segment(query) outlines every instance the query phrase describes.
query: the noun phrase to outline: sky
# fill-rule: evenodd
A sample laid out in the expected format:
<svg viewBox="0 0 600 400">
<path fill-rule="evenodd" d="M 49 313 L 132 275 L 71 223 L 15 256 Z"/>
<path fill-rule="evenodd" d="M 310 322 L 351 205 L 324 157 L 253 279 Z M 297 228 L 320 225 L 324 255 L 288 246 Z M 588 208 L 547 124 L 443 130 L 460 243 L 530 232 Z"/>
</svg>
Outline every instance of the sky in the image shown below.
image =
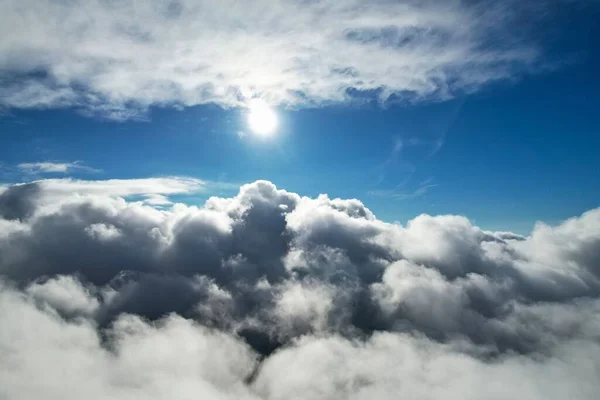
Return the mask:
<svg viewBox="0 0 600 400">
<path fill-rule="evenodd" d="M 6 0 L 0 3 L 0 327 L 0 385 L 0 399 L 156 398 L 273 399 L 387 399 L 403 397 L 423 399 L 596 399 L 600 366 L 600 104 L 598 0 L 512 0 L 255 0 L 151 0 Z"/>
<path fill-rule="evenodd" d="M 280 89 L 269 89 L 269 83 L 292 91 L 293 85 L 304 85 L 318 73 L 298 68 L 296 78 L 269 76 L 268 69 L 287 65 L 289 55 L 277 53 L 281 60 L 254 66 L 251 54 L 239 54 L 240 62 L 249 63 L 239 75 L 268 71 L 263 95 L 276 108 L 280 123 L 275 135 L 266 139 L 249 133 L 243 107 L 228 95 L 172 93 L 165 90 L 164 99 L 127 85 L 112 87 L 117 78 L 128 73 L 126 68 L 104 66 L 110 59 L 91 37 L 68 52 L 68 46 L 35 41 L 38 36 L 4 41 L 3 113 L 0 158 L 2 162 L 1 181 L 12 183 L 47 177 L 76 177 L 96 179 L 184 176 L 229 183 L 231 188 L 262 178 L 311 197 L 324 192 L 334 197 L 362 199 L 382 220 L 404 222 L 421 213 L 466 215 L 488 229 L 511 230 L 526 234 L 538 220 L 555 223 L 599 205 L 597 163 L 599 122 L 594 115 L 598 103 L 597 50 L 594 4 L 544 2 L 509 14 L 509 3 L 494 3 L 487 26 L 471 26 L 452 32 L 452 18 L 459 20 L 471 17 L 457 7 L 446 10 L 447 18 L 435 19 L 435 6 L 419 10 L 423 26 L 400 20 L 395 31 L 383 20 L 359 35 L 364 44 L 353 51 L 370 51 L 372 41 L 380 40 L 381 69 L 364 70 L 373 87 L 349 99 L 354 82 L 345 75 L 337 76 L 339 88 L 317 86 L 307 100 L 281 98 Z M 403 39 L 416 42 L 409 51 L 415 59 L 400 64 L 414 80 L 384 69 L 397 67 L 389 43 Z M 45 163 L 65 164 L 76 162 L 87 167 L 60 171 L 19 168 L 21 164 Z M 339 29 L 349 35 L 353 16 L 349 10 L 330 10 L 331 16 L 343 16 Z M 99 7 L 99 21 L 122 23 L 108 8 Z M 131 73 L 137 76 L 148 69 L 144 57 L 134 59 Z M 131 32 L 113 33 L 125 45 L 139 45 Z M 522 28 L 506 33 L 500 17 L 522 23 Z M 160 85 L 159 77 L 139 77 L 132 85 Z M 325 65 L 347 62 L 349 68 L 364 67 L 355 59 L 324 60 Z M 191 86 L 187 76 L 172 76 L 172 85 Z M 308 32 L 281 33 L 282 41 L 307 36 Z M 165 28 L 158 24 L 145 30 L 147 35 L 160 35 Z M 148 52 L 160 52 L 165 40 L 143 47 Z M 268 27 L 250 24 L 246 29 L 264 35 Z M 47 57 L 30 53 L 41 46 L 50 46 Z M 493 60 L 463 64 L 462 56 Z M 199 77 L 200 86 L 213 79 L 209 71 Z M 430 52 L 438 49 L 449 53 L 437 60 Z M 93 96 L 105 98 L 102 104 L 80 98 Z M 418 57 L 434 65 L 420 70 Z M 274 14 L 285 11 L 283 5 L 268 7 Z M 196 200 L 200 204 L 215 192 L 206 192 Z M 484 29 L 498 31 L 497 37 L 487 38 Z M 191 25 L 187 30 L 204 35 L 204 30 Z M 181 68 L 190 68 L 188 58 L 181 58 Z M 36 18 L 32 11 L 19 14 L 23 18 Z M 230 78 L 252 87 L 254 81 Z M 54 2 L 53 12 L 60 13 L 61 2 Z M 269 41 L 254 51 L 268 51 Z M 369 30 L 381 29 L 381 39 Z M 76 6 L 68 14 L 77 19 Z M 206 47 L 222 45 L 216 39 Z M 59 35 L 69 35 L 68 25 Z M 90 71 L 96 64 L 101 72 Z"/>
</svg>

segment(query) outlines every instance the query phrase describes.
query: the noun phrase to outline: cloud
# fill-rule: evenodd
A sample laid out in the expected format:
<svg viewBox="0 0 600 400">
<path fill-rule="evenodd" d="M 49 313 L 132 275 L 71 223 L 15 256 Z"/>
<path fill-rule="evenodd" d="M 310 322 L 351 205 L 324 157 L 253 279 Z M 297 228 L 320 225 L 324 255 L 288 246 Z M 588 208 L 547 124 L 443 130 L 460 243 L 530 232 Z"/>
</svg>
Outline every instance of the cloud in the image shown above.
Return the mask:
<svg viewBox="0 0 600 400">
<path fill-rule="evenodd" d="M 209 103 L 235 107 L 251 96 L 259 95 L 275 105 L 310 106 L 377 98 L 384 102 L 391 97 L 402 100 L 445 99 L 459 93 L 476 91 L 489 83 L 513 78 L 535 67 L 540 59 L 541 50 L 511 29 L 513 23 L 524 20 L 525 7 L 514 7 L 511 2 L 416 1 L 304 1 L 282 0 L 239 1 L 175 0 L 167 2 L 103 1 L 37 2 L 33 0 L 8 0 L 0 5 L 0 106 L 7 108 L 35 108 L 76 107 L 85 113 L 122 120 L 138 117 L 150 106 L 187 106 Z"/>
<path fill-rule="evenodd" d="M 165 196 L 161 194 L 154 194 L 150 195 L 147 195 L 144 201 L 148 204 L 156 206 L 167 205 L 172 204 L 172 202 Z"/>
<path fill-rule="evenodd" d="M 377 189 L 368 191 L 366 195 L 381 197 L 385 197 L 399 200 L 403 200 L 415 198 L 420 197 L 426 194 L 431 189 L 439 185 L 433 183 L 433 178 L 428 178 L 419 183 L 417 188 L 409 191 L 401 190 L 407 184 L 410 179 L 410 176 L 407 178 L 393 189 Z M 414 169 L 411 170 L 411 176 L 414 171 Z"/>
<path fill-rule="evenodd" d="M 147 204 L 158 206 L 172 204 L 168 197 L 170 195 L 182 195 L 198 193 L 206 188 L 216 189 L 220 187 L 230 189 L 230 184 L 205 181 L 193 178 L 179 177 L 166 177 L 164 178 L 123 179 L 98 180 L 79 180 L 70 178 L 41 180 L 10 186 L 0 192 L 0 217 L 7 219 L 22 219 L 28 217 L 36 207 L 53 209 L 60 208 L 64 202 L 77 201 L 80 197 L 93 198 L 105 198 L 109 197 L 130 199 L 137 198 Z"/>
<path fill-rule="evenodd" d="M 99 307 L 99 302 L 94 296 L 94 287 L 87 288 L 76 278 L 72 276 L 59 276 L 51 279 L 36 281 L 28 286 L 25 291 L 30 298 L 43 307 L 48 306 L 50 310 L 58 310 L 65 315 L 78 315 L 93 316 L 96 311 Z"/>
<path fill-rule="evenodd" d="M 12 185 L 0 195 L 0 318 L 5 329 L 0 330 L 0 397 L 15 398 L 104 398 L 188 398 L 190 394 L 216 398 L 276 399 L 395 398 L 403 394 L 425 398 L 459 398 L 594 399 L 599 389 L 597 375 L 600 364 L 600 277 L 597 250 L 600 246 L 600 209 L 594 209 L 554 227 L 538 223 L 526 238 L 509 232 L 486 232 L 461 215 L 419 216 L 404 225 L 384 223 L 357 199 L 308 198 L 278 188 L 266 180 L 244 185 L 233 198 L 212 197 L 201 207 L 179 204 L 155 206 L 121 197 L 149 192 L 148 185 L 161 192 L 197 190 L 194 183 L 146 180 L 98 181 L 45 180 L 28 185 Z"/>
<path fill-rule="evenodd" d="M 400 396 L 427 398 L 501 399 L 518 396 L 530 400 L 573 398 L 578 399 L 594 399 L 598 391 L 597 371 L 600 348 L 597 343 L 572 341 L 557 345 L 551 356 L 532 358 L 513 354 L 491 362 L 459 350 L 457 346 L 440 344 L 425 338 L 393 333 L 378 333 L 364 342 L 350 340 L 337 336 L 322 337 L 306 336 L 290 346 L 259 362 L 256 354 L 236 336 L 216 331 L 175 315 L 150 323 L 132 315 L 123 315 L 101 336 L 89 319 L 66 321 L 51 311 L 35 307 L 24 294 L 5 287 L 0 293 L 0 317 L 5 324 L 0 337 L 3 353 L 0 363 L 0 395 L 9 398 L 34 399 L 43 396 L 48 399 L 109 398 L 118 400 L 136 398 L 158 399 L 162 398 L 185 399 L 198 396 L 217 399 L 330 399 L 334 398 L 365 399 L 394 399 Z"/>
<path fill-rule="evenodd" d="M 167 177 L 165 178 L 125 179 L 95 180 L 97 181 L 86 180 L 66 179 L 50 179 L 38 181 L 33 183 L 39 185 L 44 193 L 50 193 L 59 195 L 63 195 L 69 193 L 76 193 L 82 195 L 116 196 L 125 197 L 137 195 L 170 194 L 188 193 L 197 191 L 203 186 L 203 181 L 194 178 L 174 177 Z"/>
<path fill-rule="evenodd" d="M 367 194 L 374 196 L 384 197 L 388 197 L 400 200 L 404 200 L 419 197 L 424 195 L 432 188 L 439 186 L 436 184 L 425 184 L 410 192 L 401 192 L 397 190 L 370 190 Z"/>
<path fill-rule="evenodd" d="M 61 173 L 63 174 L 75 172 L 101 172 L 101 171 L 85 165 L 78 161 L 70 163 L 42 162 L 28 163 L 22 163 L 17 166 L 21 171 L 31 174 L 52 173 Z"/>
<path fill-rule="evenodd" d="M 586 349 L 597 355 L 598 345 L 592 345 L 588 348 L 574 345 L 557 350 L 557 358 L 542 363 L 523 357 L 513 356 L 490 363 L 483 362 L 474 357 L 455 352 L 452 348 L 420 338 L 384 333 L 375 335 L 364 344 L 337 338 L 303 338 L 292 348 L 286 349 L 270 358 L 265 362 L 255 383 L 260 392 L 266 394 L 265 398 L 281 399 L 289 397 L 319 399 L 345 398 L 354 399 L 394 399 L 400 397 L 435 399 L 439 398 L 494 399 L 510 398 L 514 396 L 530 399 L 573 397 L 580 399 L 593 398 L 594 382 L 593 362 L 576 368 L 578 357 L 584 357 Z"/>
</svg>

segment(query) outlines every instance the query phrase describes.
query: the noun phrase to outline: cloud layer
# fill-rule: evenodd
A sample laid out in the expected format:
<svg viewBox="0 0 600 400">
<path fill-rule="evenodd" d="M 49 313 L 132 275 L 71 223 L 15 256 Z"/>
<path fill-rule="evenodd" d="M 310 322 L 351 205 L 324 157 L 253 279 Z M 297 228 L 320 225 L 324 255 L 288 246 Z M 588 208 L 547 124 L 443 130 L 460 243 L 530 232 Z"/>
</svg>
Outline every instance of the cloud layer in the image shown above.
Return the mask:
<svg viewBox="0 0 600 400">
<path fill-rule="evenodd" d="M 419 216 L 403 226 L 380 221 L 358 200 L 300 197 L 262 180 L 242 187 L 235 198 L 210 198 L 202 208 L 177 204 L 166 210 L 93 190 L 84 195 L 57 190 L 59 179 L 8 187 L 0 195 L 0 322 L 0 398 L 158 398 L 335 399 L 399 398 L 536 399 L 593 399 L 597 394 L 600 347 L 600 209 L 591 210 L 558 226 L 536 225 L 528 238 L 505 232 L 486 232 L 460 216 Z M 103 182 L 71 181 L 72 188 L 96 186 Z"/>
<path fill-rule="evenodd" d="M 186 106 L 209 103 L 235 107 L 251 96 L 259 95 L 276 105 L 309 106 L 359 100 L 365 96 L 408 100 L 449 98 L 458 92 L 473 92 L 488 83 L 511 78 L 531 68 L 539 59 L 539 49 L 523 40 L 522 32 L 513 28 L 518 21 L 532 20 L 521 13 L 526 7 L 511 2 L 477 1 L 387 1 L 335 0 L 309 1 L 283 0 L 238 1 L 181 0 L 140 2 L 131 0 L 86 0 L 64 1 L 7 0 L 0 3 L 0 105 L 10 108 L 78 107 L 84 112 L 119 119 L 134 118 L 151 105 L 171 105 Z"/>
</svg>

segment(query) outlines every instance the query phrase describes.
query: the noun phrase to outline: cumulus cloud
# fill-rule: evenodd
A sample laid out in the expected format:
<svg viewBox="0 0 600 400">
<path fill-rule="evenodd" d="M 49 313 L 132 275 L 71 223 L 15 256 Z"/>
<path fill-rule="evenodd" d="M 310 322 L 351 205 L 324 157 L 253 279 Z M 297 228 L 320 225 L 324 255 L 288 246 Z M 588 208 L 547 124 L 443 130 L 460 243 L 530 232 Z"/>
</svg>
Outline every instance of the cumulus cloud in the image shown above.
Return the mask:
<svg viewBox="0 0 600 400">
<path fill-rule="evenodd" d="M 72 276 L 58 276 L 47 280 L 36 281 L 29 285 L 25 291 L 30 297 L 35 302 L 43 307 L 47 306 L 68 316 L 73 315 L 81 315 L 92 316 L 99 307 L 99 301 L 94 296 L 94 289 L 87 288 L 76 278 Z"/>
<path fill-rule="evenodd" d="M 537 9 L 535 15 L 522 15 L 526 8 L 512 2 L 478 1 L 376 1 L 344 0 L 307 1 L 285 0 L 238 1 L 183 0 L 139 2 L 131 0 L 107 1 L 86 0 L 38 2 L 34 0 L 7 0 L 0 4 L 0 106 L 19 108 L 77 107 L 87 114 L 97 114 L 117 119 L 134 118 L 152 105 L 188 106 L 207 103 L 236 107 L 252 96 L 262 96 L 271 103 L 295 106 L 311 106 L 377 97 L 383 101 L 391 97 L 402 100 L 445 99 L 457 93 L 474 91 L 491 82 L 512 78 L 535 67 L 541 50 L 517 34 L 511 24 L 545 14 Z"/>
<path fill-rule="evenodd" d="M 527 238 L 507 232 L 486 232 L 461 216 L 419 216 L 404 225 L 382 222 L 357 199 L 306 198 L 261 181 L 242 186 L 237 195 L 229 198 L 212 197 L 201 207 L 179 204 L 158 208 L 147 203 L 125 199 L 132 191 L 99 191 L 112 181 L 78 181 L 77 186 L 91 190 L 92 196 L 66 190 L 56 192 L 57 182 L 50 180 L 29 185 L 13 185 L 0 194 L 0 283 L 0 339 L 0 397 L 15 398 L 135 398 L 192 397 L 266 399 L 396 398 L 401 395 L 426 399 L 457 398 L 594 399 L 600 389 L 597 378 L 600 356 L 600 286 L 598 249 L 600 245 L 600 209 L 594 209 L 554 227 L 538 223 Z"/>
</svg>

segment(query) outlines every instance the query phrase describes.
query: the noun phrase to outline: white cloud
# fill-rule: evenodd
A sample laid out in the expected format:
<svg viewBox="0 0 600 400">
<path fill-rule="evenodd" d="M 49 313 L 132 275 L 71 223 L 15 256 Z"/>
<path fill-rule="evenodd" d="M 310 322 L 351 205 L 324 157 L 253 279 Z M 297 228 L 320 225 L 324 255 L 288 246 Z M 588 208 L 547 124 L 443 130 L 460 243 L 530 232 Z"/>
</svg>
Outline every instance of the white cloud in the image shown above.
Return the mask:
<svg viewBox="0 0 600 400">
<path fill-rule="evenodd" d="M 152 195 L 147 195 L 144 201 L 147 204 L 156 206 L 167 205 L 172 204 L 172 202 L 165 196 L 161 194 L 150 194 Z"/>
<path fill-rule="evenodd" d="M 70 163 L 44 162 L 27 163 L 23 163 L 16 165 L 21 171 L 32 174 L 49 173 L 61 173 L 65 174 L 79 171 L 82 172 L 100 172 L 100 170 L 95 169 L 85 165 L 78 161 Z"/>
<path fill-rule="evenodd" d="M 85 230 L 86 233 L 95 239 L 100 240 L 115 240 L 121 237 L 122 233 L 113 225 L 108 225 L 100 223 L 96 224 L 93 224 L 87 227 Z"/>
<path fill-rule="evenodd" d="M 55 212 L 67 204 L 79 203 L 84 197 L 89 201 L 96 201 L 101 202 L 108 197 L 135 200 L 148 205 L 159 206 L 165 206 L 173 204 L 168 196 L 181 195 L 189 195 L 209 190 L 223 189 L 230 190 L 232 185 L 227 183 L 204 181 L 196 178 L 180 177 L 164 177 L 160 178 L 124 179 L 96 180 L 84 180 L 68 178 L 56 179 L 48 179 L 13 185 L 5 189 L 4 193 L 0 192 L 4 196 L 0 200 L 0 211 L 3 207 L 11 214 L 5 214 L 9 219 L 12 214 L 18 218 L 29 214 L 30 210 L 37 207 L 39 212 Z"/>
<path fill-rule="evenodd" d="M 539 55 L 538 49 L 520 40 L 510 26 L 518 8 L 497 2 L 430 1 L 343 0 L 308 1 L 174 0 L 169 2 L 95 1 L 86 0 L 41 2 L 33 0 L 7 0 L 0 5 L 0 106 L 18 108 L 75 106 L 84 111 L 118 119 L 134 118 L 151 105 L 193 105 L 207 103 L 234 106 L 249 96 L 260 95 L 271 103 L 305 106 L 342 102 L 358 97 L 352 91 L 377 91 L 382 100 L 393 94 L 403 99 L 447 98 L 460 91 L 473 91 L 488 83 L 513 77 L 533 66 Z"/>
<path fill-rule="evenodd" d="M 270 399 L 350 399 L 354 400 L 411 398 L 424 399 L 503 399 L 516 397 L 533 400 L 570 398 L 585 399 L 594 398 L 597 388 L 594 369 L 598 364 L 594 361 L 580 363 L 579 356 L 587 360 L 586 351 L 598 356 L 600 349 L 597 343 L 580 344 L 572 342 L 557 349 L 556 357 L 542 362 L 514 355 L 489 363 L 482 362 L 476 358 L 455 351 L 450 347 L 406 335 L 384 333 L 375 335 L 364 344 L 333 337 L 320 339 L 304 338 L 294 345 L 274 355 L 266 360 L 255 383 L 259 393 Z"/>
<path fill-rule="evenodd" d="M 46 305 L 67 315 L 76 315 L 93 316 L 99 307 L 99 302 L 90 289 L 85 287 L 76 279 L 70 276 L 61 276 L 40 282 L 35 282 L 28 286 L 25 291 L 28 295 L 38 303 Z"/>
<path fill-rule="evenodd" d="M 206 328 L 174 314 L 151 324 L 136 316 L 124 315 L 100 333 L 89 319 L 65 320 L 49 310 L 36 308 L 27 295 L 4 285 L 0 290 L 0 319 L 4 322 L 0 334 L 0 397 L 30 400 L 42 397 L 49 400 L 102 399 L 126 400 L 139 398 L 180 400 L 194 398 L 259 400 L 308 399 L 324 400 L 341 398 L 354 400 L 411 398 L 430 399 L 476 399 L 497 400 L 517 397 L 529 400 L 596 399 L 599 388 L 597 376 L 600 347 L 597 342 L 568 340 L 553 347 L 551 354 L 532 357 L 511 353 L 492 362 L 461 350 L 459 344 L 440 344 L 422 337 L 387 332 L 377 333 L 365 341 L 352 340 L 336 335 L 323 337 L 305 336 L 278 352 L 263 359 L 257 370 L 259 357 L 236 336 Z"/>
<path fill-rule="evenodd" d="M 165 204 L 168 199 L 164 196 L 179 194 L 189 194 L 201 191 L 205 186 L 205 181 L 193 178 L 181 177 L 165 177 L 163 178 L 123 179 L 97 180 L 80 180 L 68 178 L 60 179 L 48 179 L 35 182 L 40 186 L 43 196 L 48 198 L 48 201 L 54 201 L 58 198 L 65 199 L 76 195 L 85 196 L 111 196 L 122 197 L 143 196 L 148 204 Z"/>
<path fill-rule="evenodd" d="M 245 345 L 232 337 L 212 331 L 175 316 L 168 318 L 159 324 L 147 324 L 137 317 L 125 316 L 119 318 L 107 333 L 106 340 L 111 342 L 111 349 L 104 348 L 93 323 L 86 319 L 67 322 L 53 314 L 36 309 L 24 296 L 2 287 L 0 294 L 0 316 L 4 326 L 0 334 L 0 369 L 0 397 L 28 400 L 43 397 L 50 400 L 87 398 L 100 400 L 108 398 L 121 400 L 138 398 L 157 399 L 187 399 L 198 397 L 217 399 L 256 399 L 244 385 L 243 380 L 254 366 L 254 356 Z"/>
<path fill-rule="evenodd" d="M 382 190 L 372 190 L 366 193 L 369 195 L 381 197 L 387 197 L 399 200 L 405 200 L 420 197 L 424 195 L 432 188 L 439 186 L 436 184 L 427 184 L 421 186 L 413 191 L 405 192 L 400 191 L 395 189 L 389 190 L 384 189 Z"/>
<path fill-rule="evenodd" d="M 9 187 L 0 198 L 0 398 L 50 398 L 162 398 L 185 399 L 191 396 L 231 399 L 353 399 L 409 397 L 487 399 L 595 399 L 599 390 L 600 330 L 599 208 L 555 226 L 536 225 L 529 236 L 483 231 L 465 217 L 421 215 L 404 225 L 382 222 L 358 200 L 301 197 L 263 180 L 242 186 L 235 197 L 210 199 L 201 207 L 177 204 L 166 209 L 120 197 L 151 192 L 177 193 L 197 189 L 197 182 L 163 180 L 82 181 L 50 180 Z"/>
<path fill-rule="evenodd" d="M 292 337 L 297 336 L 302 333 L 327 330 L 329 314 L 334 310 L 333 303 L 334 297 L 337 294 L 334 286 L 324 285 L 318 282 L 310 282 L 304 283 L 290 282 L 281 288 L 281 291 L 276 295 L 274 311 L 274 315 L 278 321 L 279 329 L 286 334 Z"/>
</svg>

